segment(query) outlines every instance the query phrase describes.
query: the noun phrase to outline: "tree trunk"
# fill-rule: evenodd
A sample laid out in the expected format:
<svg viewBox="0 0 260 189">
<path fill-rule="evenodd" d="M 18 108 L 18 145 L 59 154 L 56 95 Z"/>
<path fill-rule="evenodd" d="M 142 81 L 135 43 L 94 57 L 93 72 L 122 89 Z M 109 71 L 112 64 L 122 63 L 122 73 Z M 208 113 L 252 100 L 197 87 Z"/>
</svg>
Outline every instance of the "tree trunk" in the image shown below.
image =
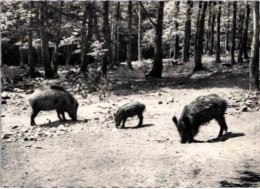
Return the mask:
<svg viewBox="0 0 260 189">
<path fill-rule="evenodd" d="M 239 13 L 240 11 L 239 18 L 239 22 L 238 20 L 239 26 L 237 38 L 239 39 L 239 41 L 237 45 L 237 49 L 239 49 L 242 41 L 243 33 L 243 28 L 245 16 L 245 10 L 240 10 Z"/>
<path fill-rule="evenodd" d="M 86 27 L 87 11 L 88 2 L 86 1 L 85 0 L 83 7 L 83 19 L 81 29 L 81 72 L 84 73 L 86 72 L 87 68 L 87 63 L 86 56 L 87 50 L 86 48 L 87 44 L 86 44 L 87 42 L 86 37 L 87 39 L 86 32 L 87 28 Z"/>
<path fill-rule="evenodd" d="M 106 52 L 103 58 L 102 67 L 102 73 L 105 78 L 107 78 L 107 67 L 109 63 L 110 59 L 110 50 L 111 50 L 110 46 L 111 42 L 110 35 L 109 16 L 109 3 L 110 2 L 106 1 L 101 3 L 103 3 L 103 10 L 104 8 L 103 15 L 103 26 L 104 44 L 104 48 L 108 50 L 108 52 Z"/>
<path fill-rule="evenodd" d="M 215 20 L 216 15 L 215 10 L 216 2 L 213 2 L 212 13 L 211 29 L 210 36 L 210 44 L 209 55 L 212 55 L 214 52 L 214 36 Z"/>
<path fill-rule="evenodd" d="M 211 30 L 210 32 L 212 17 L 212 1 L 210 1 L 208 7 L 209 16 L 208 17 L 208 25 L 207 30 L 206 43 L 205 52 L 206 54 L 209 50 L 209 45 L 211 36 L 210 34 Z"/>
<path fill-rule="evenodd" d="M 229 24 L 230 10 L 230 2 L 226 2 L 228 3 L 228 13 L 227 18 L 228 16 L 227 22 L 226 29 L 226 33 L 225 48 L 225 52 L 229 52 L 230 48 L 229 50 Z"/>
<path fill-rule="evenodd" d="M 66 59 L 66 65 L 69 65 L 71 58 L 72 53 L 73 51 L 73 47 L 72 49 L 71 45 L 67 45 L 66 50 L 66 56 L 67 54 Z"/>
<path fill-rule="evenodd" d="M 175 38 L 175 47 L 174 58 L 175 60 L 178 59 L 179 55 L 179 35 L 177 33 L 179 26 L 179 24 L 177 20 L 175 22 L 175 33 L 176 31 Z M 180 3 L 179 1 L 175 1 L 175 5 L 176 11 L 175 19 L 179 18 L 178 17 L 179 11 L 179 3 Z"/>
<path fill-rule="evenodd" d="M 94 21 L 94 25 L 93 23 L 95 30 L 94 35 L 95 39 L 98 39 L 96 40 L 101 41 L 100 31 L 99 27 L 98 18 L 97 11 L 94 11 L 93 15 L 94 19 L 93 17 Z M 96 9 L 96 2 L 93 1 L 93 8 Z"/>
<path fill-rule="evenodd" d="M 259 91 L 259 1 L 255 1 L 254 3 L 253 1 L 253 37 L 251 53 L 250 74 L 250 90 L 257 91 Z"/>
<path fill-rule="evenodd" d="M 29 70 L 29 74 L 31 78 L 35 78 L 35 66 L 33 58 L 33 53 L 32 36 L 32 17 L 31 13 L 32 15 L 32 10 L 34 5 L 33 1 L 29 1 L 29 6 L 30 12 L 29 23 L 28 40 L 28 60 Z"/>
<path fill-rule="evenodd" d="M 131 41 L 132 25 L 132 1 L 128 1 L 128 16 L 127 20 L 128 26 L 127 41 L 127 64 L 128 68 L 133 69 L 131 62 L 132 57 L 130 56 L 132 55 L 131 52 Z"/>
<path fill-rule="evenodd" d="M 245 11 L 241 13 L 239 17 L 240 17 L 240 24 L 239 31 L 238 33 L 240 34 L 238 47 L 237 47 L 239 51 L 238 53 L 238 57 L 237 62 L 240 64 L 244 63 L 243 62 L 243 53 L 244 37 L 244 21 L 246 12 Z"/>
<path fill-rule="evenodd" d="M 245 24 L 243 34 L 243 39 L 242 44 L 243 48 L 244 58 L 247 59 L 249 58 L 248 53 L 247 47 L 248 35 L 248 29 L 250 14 L 250 6 L 248 1 L 247 4 L 246 13 Z"/>
<path fill-rule="evenodd" d="M 42 5 L 40 9 L 40 24 L 41 44 L 41 62 L 44 66 L 45 72 L 45 78 L 53 78 L 54 73 L 53 72 L 51 65 L 49 53 L 48 35 L 47 32 L 48 31 L 46 27 L 47 19 L 48 19 L 47 14 L 47 2 L 43 1 L 45 2 L 42 2 Z"/>
<path fill-rule="evenodd" d="M 222 2 L 219 2 L 218 4 L 219 8 L 218 6 L 217 22 L 217 38 L 216 53 L 216 63 L 220 63 L 221 62 L 220 55 L 220 50 L 221 52 L 220 45 L 220 25 L 221 19 L 220 21 L 221 17 L 221 6 Z"/>
<path fill-rule="evenodd" d="M 141 6 L 138 4 L 137 3 L 138 7 L 138 61 L 141 61 L 142 59 L 142 49 L 141 45 L 142 31 L 142 17 Z"/>
<path fill-rule="evenodd" d="M 207 7 L 207 2 L 204 1 L 202 7 L 201 15 L 199 17 L 198 23 L 198 27 L 196 45 L 197 48 L 195 48 L 195 66 L 193 70 L 194 71 L 202 70 L 204 69 L 202 65 L 202 61 L 203 45 L 204 28 L 205 20 L 205 15 Z"/>
<path fill-rule="evenodd" d="M 193 6 L 193 2 L 189 0 L 188 2 L 187 0 L 187 9 L 186 13 L 185 30 L 184 44 L 183 55 L 183 62 L 188 62 L 189 60 L 189 53 L 190 45 L 191 29 L 191 10 Z"/>
<path fill-rule="evenodd" d="M 235 46 L 236 32 L 236 16 L 237 2 L 234 1 L 233 4 L 233 18 L 232 23 L 233 21 L 232 32 L 232 37 L 231 52 L 231 64 L 233 64 L 231 65 L 236 64 L 235 59 L 235 50 L 236 44 Z"/>
<path fill-rule="evenodd" d="M 120 10 L 120 2 L 117 2 L 116 13 L 116 20 L 115 31 L 116 29 L 115 34 L 115 57 L 114 55 L 115 59 L 114 62 L 117 67 L 119 64 L 119 29 L 118 24 L 119 26 Z"/>
<path fill-rule="evenodd" d="M 157 23 L 155 29 L 155 34 L 154 45 L 155 43 L 154 50 L 154 61 L 152 69 L 148 75 L 146 76 L 148 77 L 152 77 L 161 78 L 162 76 L 163 67 L 162 60 L 162 40 L 163 22 L 164 3 L 163 1 L 160 1 L 158 4 Z"/>
<path fill-rule="evenodd" d="M 82 47 L 81 52 L 81 72 L 84 73 L 88 70 L 87 69 L 89 61 L 89 56 L 87 56 L 87 54 L 89 50 L 90 43 L 92 39 L 93 31 L 93 13 L 92 8 L 93 10 L 92 2 L 85 1 L 84 3 L 83 14 L 82 30 L 81 35 L 82 33 L 81 44 L 82 42 L 81 47 Z M 88 16 L 88 33 L 86 37 L 86 20 Z"/>
<path fill-rule="evenodd" d="M 60 34 L 61 26 L 62 18 L 62 14 L 59 14 L 58 26 L 57 35 L 56 33 L 55 48 L 53 58 L 53 68 L 54 74 L 56 74 L 57 76 L 58 64 L 58 52 L 60 41 Z M 63 1 L 59 1 L 61 2 L 58 2 L 59 6 L 59 11 L 62 12 Z"/>
</svg>

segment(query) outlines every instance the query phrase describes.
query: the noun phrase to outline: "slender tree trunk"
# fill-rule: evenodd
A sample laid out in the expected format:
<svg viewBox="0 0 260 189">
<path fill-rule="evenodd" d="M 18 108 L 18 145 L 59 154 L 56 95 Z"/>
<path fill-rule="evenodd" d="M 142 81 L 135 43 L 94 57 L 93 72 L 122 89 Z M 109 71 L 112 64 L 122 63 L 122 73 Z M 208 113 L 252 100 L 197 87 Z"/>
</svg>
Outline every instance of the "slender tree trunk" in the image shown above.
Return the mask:
<svg viewBox="0 0 260 189">
<path fill-rule="evenodd" d="M 178 59 L 179 55 L 179 34 L 178 36 L 177 32 L 179 28 L 179 24 L 177 20 L 175 22 L 175 32 L 176 30 L 175 39 L 175 47 L 174 58 L 175 60 Z M 179 1 L 175 1 L 176 12 L 175 19 L 178 19 L 179 9 L 179 3 L 180 3 Z"/>
<path fill-rule="evenodd" d="M 120 2 L 117 2 L 116 10 L 116 14 L 115 18 L 116 17 L 115 34 L 115 59 L 114 61 L 116 66 L 120 65 L 119 64 L 119 29 L 118 24 L 119 26 L 120 10 Z"/>
<path fill-rule="evenodd" d="M 131 51 L 131 41 L 132 25 L 132 1 L 128 1 L 128 18 L 127 20 L 128 24 L 128 28 L 127 43 L 127 64 L 128 68 L 133 69 L 131 62 L 132 57 L 130 56 L 132 56 Z"/>
<path fill-rule="evenodd" d="M 97 7 L 96 8 L 96 3 L 97 2 L 93 1 L 93 7 L 95 10 L 93 14 L 94 24 L 93 25 L 95 26 L 93 26 L 95 29 L 94 35 L 95 39 L 98 39 L 96 40 L 101 41 L 100 30 L 98 21 L 98 17 L 96 9 Z"/>
<path fill-rule="evenodd" d="M 138 61 L 142 61 L 142 49 L 141 45 L 142 31 L 142 15 L 141 6 L 138 4 L 137 3 L 138 7 Z"/>
<path fill-rule="evenodd" d="M 216 2 L 213 2 L 212 11 L 212 18 L 211 25 L 210 40 L 210 44 L 209 55 L 212 55 L 214 52 L 214 32 L 216 16 L 216 12 L 215 8 L 216 6 Z"/>
<path fill-rule="evenodd" d="M 103 27 L 104 43 L 105 41 L 104 45 L 105 49 L 109 50 L 107 51 L 103 58 L 102 67 L 102 72 L 104 77 L 107 78 L 107 67 L 109 63 L 110 59 L 110 50 L 111 50 L 110 46 L 111 42 L 110 35 L 109 16 L 109 3 L 108 1 L 104 1 L 103 4 L 103 10 L 104 8 L 103 15 Z"/>
<path fill-rule="evenodd" d="M 53 57 L 53 68 L 54 74 L 56 74 L 57 76 L 58 64 L 58 52 L 60 41 L 60 34 L 61 26 L 62 18 L 62 14 L 59 14 L 58 27 L 57 33 L 56 36 L 54 52 Z M 62 12 L 63 1 L 58 2 L 59 4 L 59 11 Z"/>
<path fill-rule="evenodd" d="M 245 10 L 240 10 L 239 13 L 240 11 L 239 18 L 239 26 L 237 38 L 239 39 L 239 41 L 237 45 L 237 49 L 239 49 L 241 45 L 243 34 L 243 30 L 245 15 Z"/>
<path fill-rule="evenodd" d="M 238 48 L 239 52 L 238 53 L 238 57 L 237 62 L 240 64 L 244 63 L 243 62 L 243 56 L 244 40 L 244 34 L 245 36 L 244 31 L 245 33 L 244 28 L 245 30 L 244 25 L 245 22 L 244 22 L 246 11 L 242 12 L 244 13 L 240 13 L 240 24 L 239 31 L 238 33 L 240 34 Z"/>
<path fill-rule="evenodd" d="M 24 35 L 22 34 L 21 38 L 22 38 L 21 42 L 21 46 L 19 48 L 19 56 L 20 54 L 19 58 L 20 62 L 19 61 L 20 64 L 18 65 L 22 68 L 24 68 L 24 49 L 22 48 L 22 44 L 24 44 Z"/>
<path fill-rule="evenodd" d="M 254 3 L 253 1 L 253 38 L 251 51 L 251 55 L 250 72 L 250 90 L 257 91 L 259 91 L 259 31 L 259 1 L 255 1 Z"/>
<path fill-rule="evenodd" d="M 83 9 L 83 19 L 81 29 L 81 72 L 84 73 L 87 71 L 87 62 L 86 57 L 87 49 L 86 45 L 87 47 L 87 39 L 86 32 L 87 28 L 86 27 L 87 11 L 87 7 L 89 2 L 87 1 L 83 2 L 82 3 L 84 4 Z"/>
<path fill-rule="evenodd" d="M 33 50 L 32 37 L 33 39 L 32 34 L 32 21 L 33 23 L 32 16 L 32 10 L 34 6 L 34 2 L 33 1 L 29 1 L 30 16 L 29 17 L 29 23 L 28 40 L 28 60 L 29 70 L 29 74 L 31 78 L 35 78 L 36 74 L 35 73 L 35 66 L 33 58 Z"/>
<path fill-rule="evenodd" d="M 227 1 L 228 7 L 228 13 L 227 17 L 229 17 L 227 19 L 226 32 L 225 47 L 225 51 L 226 53 L 229 52 L 230 48 L 229 50 L 229 25 L 230 11 L 230 4 L 232 3 L 228 2 Z"/>
<path fill-rule="evenodd" d="M 243 43 L 242 47 L 244 55 L 244 58 L 247 59 L 249 58 L 248 53 L 247 47 L 248 35 L 248 29 L 250 14 L 250 6 L 248 1 L 247 4 L 246 13 L 245 24 L 243 34 L 243 40 L 242 45 Z"/>
<path fill-rule="evenodd" d="M 47 16 L 47 2 L 44 1 L 40 9 L 40 23 L 41 27 L 40 31 L 41 35 L 41 61 L 44 66 L 45 72 L 45 78 L 53 78 L 54 73 L 53 72 L 51 65 L 49 53 L 49 48 L 47 30 L 46 25 L 48 17 Z"/>
<path fill-rule="evenodd" d="M 89 47 L 92 39 L 93 33 L 93 13 L 92 8 L 93 10 L 92 2 L 85 1 L 84 3 L 83 18 L 84 19 L 82 25 L 82 42 L 81 63 L 81 72 L 83 73 L 87 71 L 87 69 L 89 62 L 89 56 L 86 54 L 89 53 Z M 88 16 L 88 32 L 86 37 L 86 20 Z"/>
<path fill-rule="evenodd" d="M 196 45 L 197 48 L 195 48 L 195 66 L 193 70 L 194 71 L 196 71 L 204 69 L 202 65 L 202 61 L 203 45 L 204 28 L 205 20 L 205 15 L 207 7 L 207 3 L 208 2 L 204 1 L 202 7 L 202 9 L 200 17 L 198 21 L 199 26 L 198 27 Z"/>
<path fill-rule="evenodd" d="M 220 21 L 221 17 L 221 9 L 222 3 L 221 0 L 218 4 L 219 8 L 218 6 L 217 22 L 217 38 L 216 53 L 216 63 L 220 63 L 221 62 L 220 55 L 221 48 L 220 47 L 220 25 L 221 19 Z"/>
<path fill-rule="evenodd" d="M 148 75 L 146 76 L 149 77 L 154 77 L 158 78 L 162 77 L 163 66 L 162 61 L 162 40 L 163 22 L 164 3 L 163 1 L 160 1 L 158 4 L 157 23 L 155 29 L 155 35 L 154 44 L 155 42 L 154 51 L 154 61 L 152 69 Z"/>
<path fill-rule="evenodd" d="M 202 1 L 199 1 L 198 4 L 198 9 L 197 18 L 196 27 L 195 42 L 195 49 L 194 47 L 195 52 L 195 56 L 194 57 L 196 56 L 196 52 L 198 51 L 196 51 L 198 48 L 197 43 L 198 45 L 198 36 L 200 21 L 200 19 L 202 7 Z"/>
<path fill-rule="evenodd" d="M 208 53 L 209 49 L 209 45 L 211 36 L 210 31 L 211 33 L 210 28 L 211 28 L 212 14 L 212 1 L 210 1 L 208 7 L 209 16 L 208 17 L 208 24 L 207 31 L 206 42 L 205 53 Z"/>
<path fill-rule="evenodd" d="M 19 65 L 22 69 L 24 66 L 24 53 L 22 47 L 19 48 L 19 52 L 20 58 L 19 56 L 20 61 L 20 65 Z"/>
<path fill-rule="evenodd" d="M 236 15 L 237 3 L 235 0 L 233 3 L 233 19 L 232 23 L 233 21 L 232 32 L 232 37 L 231 52 L 231 62 L 232 66 L 234 64 L 236 64 L 235 59 L 235 50 L 236 44 L 235 46 L 236 34 Z"/>
<path fill-rule="evenodd" d="M 70 64 L 71 56 L 73 51 L 73 47 L 72 49 L 71 45 L 67 45 L 66 50 L 66 56 L 67 54 L 66 59 L 66 65 L 69 65 Z"/>
<path fill-rule="evenodd" d="M 189 0 L 188 2 L 187 0 L 187 9 L 186 13 L 185 30 L 184 44 L 183 53 L 183 62 L 188 62 L 189 60 L 190 41 L 191 35 L 191 10 L 193 6 L 193 2 Z"/>
</svg>

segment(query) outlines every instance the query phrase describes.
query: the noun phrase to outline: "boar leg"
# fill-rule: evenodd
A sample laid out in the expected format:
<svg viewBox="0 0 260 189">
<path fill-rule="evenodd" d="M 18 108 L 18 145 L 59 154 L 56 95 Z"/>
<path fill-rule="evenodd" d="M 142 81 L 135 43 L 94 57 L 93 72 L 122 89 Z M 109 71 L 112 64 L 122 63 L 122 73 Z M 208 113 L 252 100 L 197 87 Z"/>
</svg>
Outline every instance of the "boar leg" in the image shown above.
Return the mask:
<svg viewBox="0 0 260 189">
<path fill-rule="evenodd" d="M 220 116 L 222 117 L 217 118 L 217 122 L 219 123 L 220 127 L 220 131 L 218 137 L 218 138 L 222 136 L 223 134 L 224 129 L 227 133 L 228 128 L 226 124 L 224 116 Z"/>
<path fill-rule="evenodd" d="M 141 114 L 138 115 L 139 121 L 139 125 L 138 123 L 137 128 L 138 126 L 142 126 L 143 122 L 143 115 Z"/>
<path fill-rule="evenodd" d="M 35 120 L 34 120 L 36 116 L 37 116 L 40 111 L 38 110 L 32 110 L 31 117 L 31 126 L 32 126 L 36 125 Z"/>
<path fill-rule="evenodd" d="M 61 116 L 61 112 L 57 110 L 57 115 L 61 122 L 62 120 L 63 122 L 63 120 Z"/>
<path fill-rule="evenodd" d="M 63 119 L 65 122 L 67 120 L 65 116 L 65 112 L 61 112 Z"/>
<path fill-rule="evenodd" d="M 125 123 L 127 119 L 128 118 L 123 118 L 123 123 L 121 128 L 124 128 L 125 127 Z"/>
</svg>

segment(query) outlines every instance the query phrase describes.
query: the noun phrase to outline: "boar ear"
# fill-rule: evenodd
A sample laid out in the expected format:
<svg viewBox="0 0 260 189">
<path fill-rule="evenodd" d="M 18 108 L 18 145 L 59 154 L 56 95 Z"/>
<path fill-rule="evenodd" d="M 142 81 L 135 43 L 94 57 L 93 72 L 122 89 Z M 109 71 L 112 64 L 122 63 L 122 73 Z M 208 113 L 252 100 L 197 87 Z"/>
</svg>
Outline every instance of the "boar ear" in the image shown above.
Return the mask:
<svg viewBox="0 0 260 189">
<path fill-rule="evenodd" d="M 175 124 L 177 127 L 178 125 L 177 117 L 175 116 L 173 116 L 172 120 Z"/>
</svg>

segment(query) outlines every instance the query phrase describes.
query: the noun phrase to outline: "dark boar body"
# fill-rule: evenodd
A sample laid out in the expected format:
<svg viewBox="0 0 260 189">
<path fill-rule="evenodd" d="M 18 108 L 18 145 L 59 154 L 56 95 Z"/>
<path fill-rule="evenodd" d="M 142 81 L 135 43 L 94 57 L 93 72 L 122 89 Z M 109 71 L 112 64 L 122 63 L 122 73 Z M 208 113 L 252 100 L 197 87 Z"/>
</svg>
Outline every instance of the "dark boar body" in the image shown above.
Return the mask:
<svg viewBox="0 0 260 189">
<path fill-rule="evenodd" d="M 143 114 L 142 116 L 144 109 L 145 111 L 145 105 L 139 102 L 132 102 L 128 103 L 119 108 L 117 112 L 114 115 L 116 125 L 117 129 L 120 125 L 123 120 L 123 123 L 121 127 L 122 128 L 126 127 L 125 126 L 125 123 L 128 117 L 132 117 L 137 115 L 139 119 L 139 122 L 138 126 L 141 126 L 143 122 Z"/>
<path fill-rule="evenodd" d="M 29 99 L 29 102 L 32 109 L 31 116 L 31 125 L 36 125 L 35 120 L 34 120 L 37 115 L 40 111 L 44 111 L 55 110 L 57 111 L 57 114 L 60 120 L 66 120 L 65 113 L 66 111 L 72 119 L 72 120 L 76 121 L 77 119 L 77 115 L 78 103 L 76 99 L 68 92 L 62 87 L 60 86 L 52 85 L 51 87 L 38 89 L 33 93 Z"/>
<path fill-rule="evenodd" d="M 215 94 L 209 94 L 211 95 L 201 96 L 199 97 L 193 101 L 188 105 L 185 106 L 179 119 L 178 121 L 174 115 L 173 120 L 173 121 L 177 127 L 179 133 L 181 138 L 181 143 L 185 143 L 188 142 L 190 143 L 194 141 L 194 136 L 198 133 L 199 129 L 199 127 L 205 123 L 211 121 L 209 120 L 215 119 L 218 123 L 220 126 L 220 131 L 218 137 L 222 136 L 224 129 L 227 133 L 228 128 L 225 119 L 224 114 L 226 110 L 227 106 L 227 102 L 222 98 Z"/>
</svg>

